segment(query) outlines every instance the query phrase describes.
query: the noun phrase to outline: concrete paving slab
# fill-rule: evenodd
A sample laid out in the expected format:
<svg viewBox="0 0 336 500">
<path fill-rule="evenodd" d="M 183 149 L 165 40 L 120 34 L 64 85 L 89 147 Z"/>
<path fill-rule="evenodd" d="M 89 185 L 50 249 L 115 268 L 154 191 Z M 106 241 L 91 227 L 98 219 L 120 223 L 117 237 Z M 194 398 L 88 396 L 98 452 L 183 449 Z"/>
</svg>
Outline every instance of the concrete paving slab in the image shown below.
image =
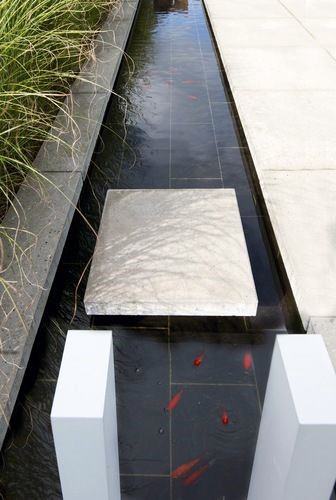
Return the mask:
<svg viewBox="0 0 336 500">
<path fill-rule="evenodd" d="M 233 83 L 232 87 L 236 89 L 255 90 L 326 90 L 331 89 L 336 91 L 336 61 L 332 60 L 330 55 L 322 48 L 312 47 L 308 48 L 294 47 L 266 47 L 262 48 L 224 48 L 223 59 L 228 77 Z"/>
<path fill-rule="evenodd" d="M 336 46 L 336 19 L 330 18 L 332 19 L 303 19 L 302 22 L 305 29 L 311 33 L 317 43 L 321 44 L 323 46 Z"/>
<path fill-rule="evenodd" d="M 335 370 L 336 370 L 336 317 L 312 317 L 310 320 L 307 334 L 314 334 L 321 335 L 325 343 L 331 360 Z"/>
<path fill-rule="evenodd" d="M 295 47 L 299 46 L 304 47 L 313 47 L 315 42 L 313 38 L 301 25 L 296 19 L 290 18 L 275 18 L 248 19 L 244 18 L 240 19 L 227 19 L 215 16 L 212 22 L 212 26 L 217 42 L 225 48 L 238 47 Z"/>
<path fill-rule="evenodd" d="M 336 44 L 335 39 L 336 3 L 332 0 L 278 0 L 287 15 L 277 19 L 265 8 L 264 15 L 260 14 L 260 3 L 250 2 L 246 12 L 240 12 L 235 19 L 220 5 L 219 0 L 206 0 L 206 6 L 241 121 L 263 192 L 273 228 L 301 317 L 306 327 L 311 315 L 333 316 L 335 312 L 334 268 L 328 272 L 326 262 L 331 261 L 333 266 L 334 245 L 331 240 L 335 223 L 334 216 L 335 206 L 328 210 L 327 205 L 332 204 L 335 197 L 334 175 L 336 171 L 336 103 L 335 82 Z M 298 180 L 301 176 L 310 183 L 304 192 Z M 270 37 L 270 31 L 274 30 L 274 40 L 265 43 Z M 269 28 L 261 24 L 264 19 L 269 23 Z M 298 234 L 304 243 L 298 244 Z M 315 177 L 319 179 L 316 186 L 313 181 Z M 289 185 L 284 185 L 284 177 Z"/>
<path fill-rule="evenodd" d="M 84 301 L 88 314 L 137 315 L 201 315 L 252 316 L 256 314 L 257 298 L 235 193 L 232 189 L 176 189 L 172 190 L 116 190 L 108 191 Z"/>
<path fill-rule="evenodd" d="M 80 79 L 73 84 L 72 93 L 99 92 L 112 91 L 114 83 L 126 45 L 138 5 L 138 0 L 128 0 L 118 4 L 109 15 L 95 41 L 92 56 L 84 66 L 80 74 Z"/>
<path fill-rule="evenodd" d="M 65 101 L 50 131 L 53 140 L 44 142 L 41 147 L 35 160 L 34 164 L 39 171 L 46 172 L 80 172 L 84 179 L 90 163 L 110 95 L 108 92 L 102 93 L 96 93 L 87 93 L 71 94 Z"/>
<path fill-rule="evenodd" d="M 9 210 L 3 221 L 3 242 L 5 246 L 3 268 L 3 278 L 11 283 L 12 289 L 0 287 L 1 297 L 2 318 L 1 325 L 1 339 L 4 350 L 17 351 L 23 347 L 30 332 L 40 321 L 52 281 L 55 274 L 70 224 L 82 186 L 82 179 L 79 173 L 66 174 L 60 173 L 49 173 L 41 177 L 28 177 L 20 189 L 14 202 L 14 206 Z M 15 241 L 15 245 L 8 243 L 9 239 Z"/>
<path fill-rule="evenodd" d="M 18 192 L 14 205 L 5 216 L 2 226 L 8 237 L 16 240 L 16 255 L 6 249 L 6 239 L 4 235 L 5 256 L 3 277 L 6 281 L 0 286 L 1 318 L 0 372 L 0 444 L 4 438 L 12 411 L 20 388 L 39 324 L 41 320 L 66 237 L 82 186 L 82 178 L 80 174 L 48 173 L 44 178 L 28 177 Z"/>
<path fill-rule="evenodd" d="M 281 0 L 281 3 L 284 5 L 299 18 L 336 18 L 336 4 L 334 0 Z"/>
<path fill-rule="evenodd" d="M 264 171 L 261 176 L 261 185 L 281 253 L 286 269 L 305 327 L 308 326 L 309 316 L 336 316 L 336 253 L 335 249 L 336 205 L 336 171 L 325 171 L 286 171 L 276 172 Z"/>
<path fill-rule="evenodd" d="M 228 19 L 233 18 L 287 18 L 291 16 L 284 7 L 276 0 L 255 0 L 252 2 L 248 0 L 206 0 L 205 2 L 211 17 L 224 18 Z"/>
<path fill-rule="evenodd" d="M 258 172 L 265 170 L 301 170 L 336 169 L 336 143 L 334 139 L 336 135 L 336 91 L 255 91 L 235 90 L 234 95 L 237 107 L 253 158 Z"/>
<path fill-rule="evenodd" d="M 328 52 L 335 60 L 336 62 L 336 46 L 333 47 L 327 46 L 326 49 Z M 335 37 L 335 42 L 336 40 L 336 36 Z M 336 33 L 334 34 L 336 35 Z"/>
</svg>

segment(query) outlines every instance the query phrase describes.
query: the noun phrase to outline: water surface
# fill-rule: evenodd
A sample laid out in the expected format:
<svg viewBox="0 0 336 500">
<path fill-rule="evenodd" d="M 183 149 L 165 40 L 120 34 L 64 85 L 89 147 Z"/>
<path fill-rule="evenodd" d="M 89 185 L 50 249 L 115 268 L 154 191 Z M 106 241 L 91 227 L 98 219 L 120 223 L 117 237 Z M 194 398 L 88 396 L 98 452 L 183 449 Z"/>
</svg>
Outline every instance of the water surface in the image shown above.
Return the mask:
<svg viewBox="0 0 336 500">
<path fill-rule="evenodd" d="M 142 0 L 115 89 L 119 97 L 112 97 L 80 201 L 80 208 L 94 228 L 98 229 L 107 188 L 235 188 L 259 300 L 257 318 L 118 317 L 90 318 L 84 313 L 83 298 L 87 277 L 86 266 L 94 250 L 95 236 L 78 214 L 74 219 L 11 423 L 2 454 L 1 490 L 5 499 L 60 499 L 61 495 L 49 417 L 67 329 L 113 328 L 115 352 L 122 499 L 151 500 L 241 500 L 246 498 L 274 337 L 276 333 L 286 333 L 300 328 L 292 311 L 289 293 L 279 276 L 268 240 L 266 224 L 252 180 L 253 166 L 224 74 L 219 62 L 202 4 L 199 0 Z M 172 472 L 181 465 L 197 458 L 199 462 L 186 477 L 172 478 Z M 169 400 L 178 393 L 182 397 L 172 413 L 166 410 Z M 193 361 L 200 356 L 203 360 L 198 367 Z M 224 411 L 228 417 L 228 424 L 221 421 Z M 200 470 L 200 477 L 191 476 L 194 470 Z"/>
</svg>

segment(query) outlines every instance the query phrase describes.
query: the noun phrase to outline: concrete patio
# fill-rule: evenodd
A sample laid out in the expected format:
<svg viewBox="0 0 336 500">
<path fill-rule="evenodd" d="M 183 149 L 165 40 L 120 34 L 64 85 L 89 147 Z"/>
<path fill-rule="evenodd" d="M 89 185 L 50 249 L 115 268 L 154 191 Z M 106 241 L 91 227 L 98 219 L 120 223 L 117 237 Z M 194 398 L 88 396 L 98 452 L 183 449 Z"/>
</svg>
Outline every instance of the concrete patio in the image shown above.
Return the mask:
<svg viewBox="0 0 336 500">
<path fill-rule="evenodd" d="M 330 0 L 282 0 L 227 1 L 206 0 L 205 4 L 252 156 L 274 232 L 304 327 L 307 328 L 311 317 L 334 317 L 336 313 L 336 250 L 335 238 L 336 216 L 336 59 L 336 3 Z"/>
</svg>

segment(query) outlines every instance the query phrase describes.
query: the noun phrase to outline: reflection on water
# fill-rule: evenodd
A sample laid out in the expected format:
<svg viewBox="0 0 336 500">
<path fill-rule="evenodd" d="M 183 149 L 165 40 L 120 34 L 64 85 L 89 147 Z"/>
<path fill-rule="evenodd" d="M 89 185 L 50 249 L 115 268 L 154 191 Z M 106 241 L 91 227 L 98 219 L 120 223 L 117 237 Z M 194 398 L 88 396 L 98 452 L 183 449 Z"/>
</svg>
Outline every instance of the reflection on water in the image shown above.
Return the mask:
<svg viewBox="0 0 336 500">
<path fill-rule="evenodd" d="M 115 90 L 121 97 L 113 97 L 80 201 L 80 209 L 97 231 L 107 188 L 235 188 L 260 303 L 257 318 L 110 317 L 90 319 L 85 313 L 82 301 L 87 278 L 86 265 L 92 255 L 95 243 L 94 234 L 79 215 L 75 216 L 12 420 L 2 456 L 1 491 L 6 499 L 61 499 L 61 494 L 52 439 L 49 415 L 67 329 L 112 328 L 114 336 L 117 390 L 120 464 L 123 499 L 242 500 L 246 497 L 274 336 L 296 328 L 295 313 L 290 315 L 288 293 L 280 283 L 267 239 L 265 225 L 250 178 L 251 160 L 245 139 L 240 132 L 235 109 L 214 49 L 201 2 L 197 0 L 143 0 L 127 51 L 130 57 L 124 60 Z"/>
<path fill-rule="evenodd" d="M 154 0 L 153 3 L 155 12 L 166 12 L 164 13 L 171 11 L 188 11 L 188 0 Z"/>
</svg>

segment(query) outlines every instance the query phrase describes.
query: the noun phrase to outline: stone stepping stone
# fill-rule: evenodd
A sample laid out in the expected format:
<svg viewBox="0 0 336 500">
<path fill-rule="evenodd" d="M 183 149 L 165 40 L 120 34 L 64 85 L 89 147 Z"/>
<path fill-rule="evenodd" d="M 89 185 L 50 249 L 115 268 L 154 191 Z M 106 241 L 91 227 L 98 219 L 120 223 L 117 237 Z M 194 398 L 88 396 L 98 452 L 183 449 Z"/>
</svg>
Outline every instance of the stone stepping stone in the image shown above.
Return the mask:
<svg viewBox="0 0 336 500">
<path fill-rule="evenodd" d="M 258 301 L 234 189 L 158 189 L 130 190 L 108 190 L 84 301 L 86 310 L 89 315 L 128 315 L 255 316 Z"/>
</svg>

